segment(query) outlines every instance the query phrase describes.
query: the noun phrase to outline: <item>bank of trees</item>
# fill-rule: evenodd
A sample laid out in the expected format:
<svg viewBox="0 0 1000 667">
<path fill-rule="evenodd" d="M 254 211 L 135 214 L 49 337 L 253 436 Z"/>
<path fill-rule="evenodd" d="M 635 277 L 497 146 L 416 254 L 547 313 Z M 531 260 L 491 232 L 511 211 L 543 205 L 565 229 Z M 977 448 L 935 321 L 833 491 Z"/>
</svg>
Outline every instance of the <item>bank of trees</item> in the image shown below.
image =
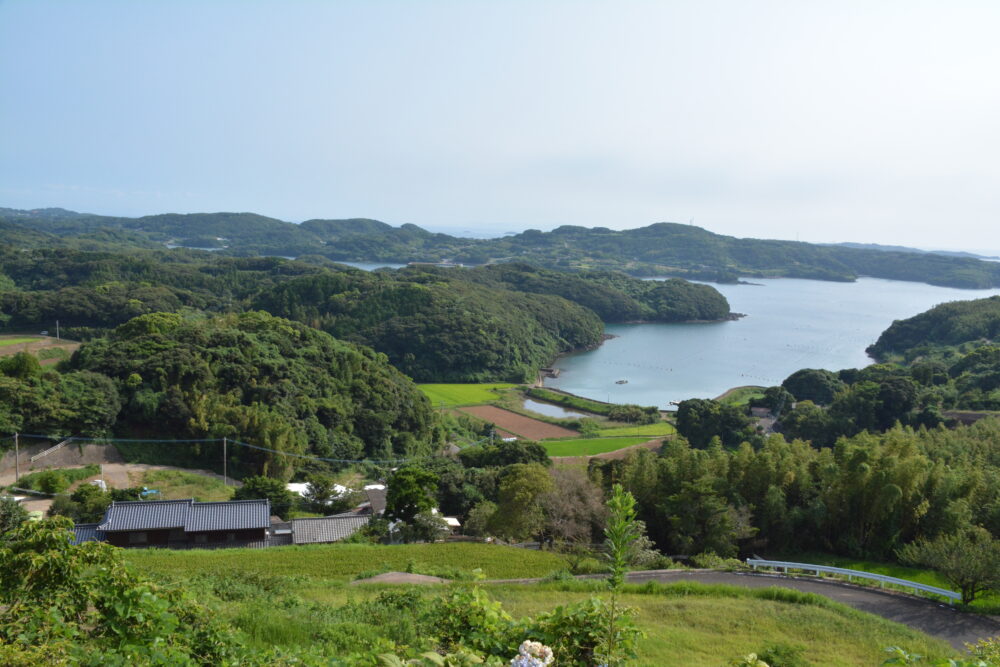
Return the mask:
<svg viewBox="0 0 1000 667">
<path fill-rule="evenodd" d="M 879 559 L 895 559 L 897 549 L 916 540 L 932 540 L 980 525 L 995 537 L 1000 536 L 1000 453 L 995 444 L 1000 438 L 1000 422 L 985 421 L 955 430 L 895 428 L 881 434 L 864 433 L 839 440 L 833 448 L 817 448 L 804 441 L 786 441 L 780 434 L 768 437 L 759 449 L 748 444 L 726 449 L 717 440 L 707 448 L 696 448 L 682 440 L 667 441 L 660 456 L 641 451 L 622 461 L 591 461 L 591 475 L 604 483 L 621 482 L 635 495 L 652 539 L 668 554 L 693 554 L 709 550 L 725 556 L 751 550 L 763 553 L 814 550 Z"/>
<path fill-rule="evenodd" d="M 83 345 L 68 364 L 69 369 L 102 377 L 116 389 L 122 405 L 113 430 L 143 437 L 232 438 L 289 454 L 348 459 L 391 459 L 430 454 L 441 438 L 431 406 L 411 381 L 389 365 L 383 355 L 336 339 L 312 328 L 258 311 L 220 317 L 186 319 L 176 314 L 163 313 L 140 316 L 115 329 L 110 336 Z M 294 458 L 264 451 L 242 449 L 232 453 L 238 470 L 285 478 L 293 470 Z"/>
</svg>

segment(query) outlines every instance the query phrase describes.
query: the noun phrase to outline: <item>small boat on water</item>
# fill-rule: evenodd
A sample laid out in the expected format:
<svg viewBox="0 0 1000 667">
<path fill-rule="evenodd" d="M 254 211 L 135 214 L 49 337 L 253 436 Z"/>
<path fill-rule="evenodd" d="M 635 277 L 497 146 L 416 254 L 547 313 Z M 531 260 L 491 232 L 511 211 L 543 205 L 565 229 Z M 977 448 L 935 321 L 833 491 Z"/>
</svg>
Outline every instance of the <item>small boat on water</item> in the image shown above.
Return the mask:
<svg viewBox="0 0 1000 667">
<path fill-rule="evenodd" d="M 627 384 L 629 380 L 625 379 L 621 379 L 616 381 L 616 384 L 622 385 L 623 384 Z"/>
</svg>

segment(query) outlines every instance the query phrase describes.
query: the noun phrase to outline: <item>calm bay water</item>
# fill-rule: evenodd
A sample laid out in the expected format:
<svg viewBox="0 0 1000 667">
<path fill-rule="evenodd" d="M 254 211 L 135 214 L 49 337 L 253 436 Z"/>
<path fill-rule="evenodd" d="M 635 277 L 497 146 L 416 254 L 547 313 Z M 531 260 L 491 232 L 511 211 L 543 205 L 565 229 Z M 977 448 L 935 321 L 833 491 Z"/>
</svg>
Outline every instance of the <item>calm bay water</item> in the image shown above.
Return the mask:
<svg viewBox="0 0 1000 667">
<path fill-rule="evenodd" d="M 906 282 L 864 278 L 852 284 L 792 279 L 753 279 L 761 285 L 714 285 L 728 298 L 732 310 L 748 316 L 737 321 L 697 324 L 606 325 L 607 332 L 616 336 L 596 350 L 565 356 L 554 364 L 563 371 L 559 378 L 548 378 L 544 384 L 596 400 L 668 407 L 669 402 L 692 398 L 712 398 L 737 385 L 775 385 L 800 368 L 823 368 L 831 370 L 864 366 L 873 362 L 863 351 L 896 319 L 908 318 L 943 302 L 974 299 L 999 294 L 1000 290 L 963 290 Z"/>
</svg>

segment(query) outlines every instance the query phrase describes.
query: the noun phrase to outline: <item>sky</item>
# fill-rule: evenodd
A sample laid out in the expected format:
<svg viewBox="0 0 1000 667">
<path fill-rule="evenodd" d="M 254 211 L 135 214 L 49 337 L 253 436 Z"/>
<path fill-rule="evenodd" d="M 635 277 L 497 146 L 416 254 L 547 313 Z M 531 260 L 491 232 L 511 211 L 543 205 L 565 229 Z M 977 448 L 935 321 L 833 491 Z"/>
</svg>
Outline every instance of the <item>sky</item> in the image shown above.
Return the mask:
<svg viewBox="0 0 1000 667">
<path fill-rule="evenodd" d="M 1000 1 L 704 0 L 693 1 L 401 0 L 299 2 L 0 0 L 0 207 L 60 207 L 99 214 L 135 216 L 166 212 L 251 211 L 287 220 L 362 217 L 480 235 L 570 224 L 627 229 L 662 221 L 691 223 L 721 234 L 818 242 L 853 241 L 1000 252 Z"/>
</svg>

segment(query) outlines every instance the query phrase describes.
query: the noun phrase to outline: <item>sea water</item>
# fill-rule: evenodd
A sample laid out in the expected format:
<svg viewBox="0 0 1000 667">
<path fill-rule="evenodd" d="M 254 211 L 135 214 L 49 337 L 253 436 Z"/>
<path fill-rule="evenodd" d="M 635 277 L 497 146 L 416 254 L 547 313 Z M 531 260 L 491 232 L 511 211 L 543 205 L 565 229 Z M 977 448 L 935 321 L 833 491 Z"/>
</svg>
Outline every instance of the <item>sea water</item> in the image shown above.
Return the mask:
<svg viewBox="0 0 1000 667">
<path fill-rule="evenodd" d="M 975 299 L 1000 294 L 1000 290 L 967 290 L 864 277 L 852 283 L 791 279 L 751 279 L 752 285 L 713 285 L 728 298 L 732 311 L 747 315 L 735 321 L 681 324 L 613 324 L 606 327 L 607 333 L 617 336 L 595 350 L 564 356 L 553 365 L 562 370 L 558 378 L 546 378 L 545 385 L 597 400 L 669 407 L 670 403 L 690 398 L 711 398 L 739 385 L 775 385 L 800 368 L 823 368 L 831 370 L 862 367 L 874 362 L 864 352 L 894 320 L 911 317 L 943 302 Z"/>
</svg>

